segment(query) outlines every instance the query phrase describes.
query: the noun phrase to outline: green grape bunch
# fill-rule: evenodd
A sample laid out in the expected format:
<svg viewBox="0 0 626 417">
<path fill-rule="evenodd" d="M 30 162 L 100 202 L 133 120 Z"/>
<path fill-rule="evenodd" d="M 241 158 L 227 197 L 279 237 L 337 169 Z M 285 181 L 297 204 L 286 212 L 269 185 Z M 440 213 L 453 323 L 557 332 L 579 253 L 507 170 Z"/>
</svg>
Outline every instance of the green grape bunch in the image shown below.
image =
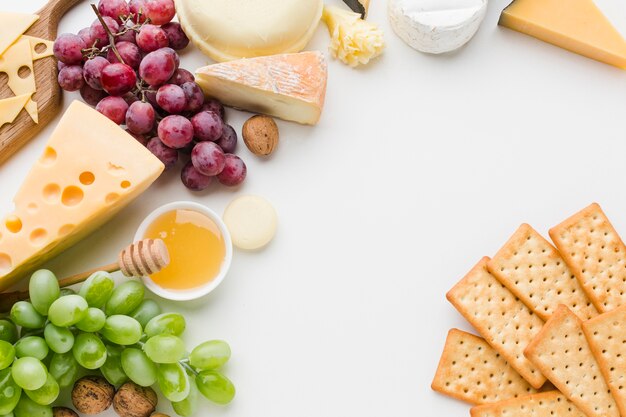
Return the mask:
<svg viewBox="0 0 626 417">
<path fill-rule="evenodd" d="M 29 284 L 30 300 L 14 303 L 8 317 L 0 318 L 0 416 L 11 415 L 18 417 L 53 417 L 52 407 L 62 390 L 71 387 L 83 372 L 99 372 L 111 384 L 117 387 L 129 381 L 143 387 L 157 386 L 179 416 L 186 417 L 194 415 L 197 410 L 199 394 L 217 404 L 229 404 L 235 396 L 235 385 L 219 370 L 230 360 L 231 350 L 227 343 L 220 340 L 211 340 L 198 345 L 189 354 L 182 337 L 187 323 L 181 314 L 168 312 L 164 313 L 156 302 L 145 298 L 145 287 L 138 281 L 130 280 L 116 286 L 108 272 L 95 272 L 84 282 L 78 293 L 67 289 L 60 289 L 56 276 L 49 270 L 39 270 L 32 275 Z"/>
</svg>

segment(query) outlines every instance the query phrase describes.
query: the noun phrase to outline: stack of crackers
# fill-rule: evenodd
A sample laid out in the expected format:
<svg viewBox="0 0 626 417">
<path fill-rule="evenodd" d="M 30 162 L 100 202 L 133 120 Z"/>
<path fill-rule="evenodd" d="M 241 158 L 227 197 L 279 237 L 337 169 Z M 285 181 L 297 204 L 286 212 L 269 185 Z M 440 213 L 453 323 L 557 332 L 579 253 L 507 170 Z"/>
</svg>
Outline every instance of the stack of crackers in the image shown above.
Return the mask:
<svg viewBox="0 0 626 417">
<path fill-rule="evenodd" d="M 523 224 L 493 258 L 484 258 L 458 283 L 448 292 L 447 298 L 461 314 L 477 331 L 481 337 L 455 329 L 450 329 L 432 386 L 434 390 L 475 405 L 470 412 L 472 417 L 613 417 L 626 416 L 626 247 L 598 204 L 593 204 L 548 231 L 553 245 L 527 224 Z"/>
</svg>

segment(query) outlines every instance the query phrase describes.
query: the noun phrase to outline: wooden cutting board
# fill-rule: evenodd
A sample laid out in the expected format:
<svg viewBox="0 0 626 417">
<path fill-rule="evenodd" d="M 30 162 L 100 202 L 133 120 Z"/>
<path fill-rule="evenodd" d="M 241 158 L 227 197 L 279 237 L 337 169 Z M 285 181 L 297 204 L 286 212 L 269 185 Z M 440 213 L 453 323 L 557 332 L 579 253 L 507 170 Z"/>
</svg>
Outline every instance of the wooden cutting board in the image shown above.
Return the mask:
<svg viewBox="0 0 626 417">
<path fill-rule="evenodd" d="M 34 61 L 33 66 L 37 90 L 33 96 L 38 105 L 38 123 L 34 122 L 25 110 L 21 111 L 13 123 L 0 127 L 0 163 L 3 162 L 33 137 L 55 117 L 61 108 L 62 93 L 57 82 L 57 60 L 52 56 Z M 40 17 L 24 34 L 54 41 L 57 35 L 58 24 L 63 15 L 73 6 L 81 0 L 51 0 L 36 13 Z M 6 98 L 14 95 L 8 87 L 6 74 L 0 73 L 0 98 Z"/>
</svg>

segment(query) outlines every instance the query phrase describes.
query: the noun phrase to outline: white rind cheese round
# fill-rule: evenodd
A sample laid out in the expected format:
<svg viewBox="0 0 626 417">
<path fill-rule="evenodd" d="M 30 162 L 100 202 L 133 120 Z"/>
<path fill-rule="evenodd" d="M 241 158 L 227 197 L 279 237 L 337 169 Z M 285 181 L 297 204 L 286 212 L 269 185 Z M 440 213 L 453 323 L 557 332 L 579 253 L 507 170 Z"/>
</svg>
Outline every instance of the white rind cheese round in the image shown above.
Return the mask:
<svg viewBox="0 0 626 417">
<path fill-rule="evenodd" d="M 208 56 L 220 62 L 244 58 L 302 51 L 313 35 L 321 18 L 323 7 L 323 0 L 175 0 L 178 17 L 184 30 L 191 40 Z"/>
<path fill-rule="evenodd" d="M 390 22 L 397 35 L 405 42 L 413 48 L 422 52 L 437 54 L 448 52 L 458 49 L 470 40 L 478 29 L 485 15 L 487 6 L 487 0 L 389 0 L 388 13 Z"/>
</svg>

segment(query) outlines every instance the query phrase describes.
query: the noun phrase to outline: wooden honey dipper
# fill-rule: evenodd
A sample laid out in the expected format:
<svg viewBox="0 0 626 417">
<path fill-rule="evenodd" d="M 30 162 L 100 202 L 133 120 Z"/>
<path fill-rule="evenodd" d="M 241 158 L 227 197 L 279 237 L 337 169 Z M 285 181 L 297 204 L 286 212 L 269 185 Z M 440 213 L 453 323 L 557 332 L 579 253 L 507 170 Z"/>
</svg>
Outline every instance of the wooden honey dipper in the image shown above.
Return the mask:
<svg viewBox="0 0 626 417">
<path fill-rule="evenodd" d="M 59 287 L 66 287 L 83 282 L 92 274 L 99 271 L 114 272 L 121 271 L 126 277 L 137 277 L 154 274 L 169 265 L 170 261 L 169 253 L 165 244 L 161 239 L 144 239 L 128 246 L 120 252 L 117 262 L 70 276 L 66 278 L 59 280 Z M 0 294 L 0 312 L 4 313 L 8 312 L 15 303 L 19 301 L 29 299 L 29 291 L 16 291 L 14 292 L 4 293 Z"/>
</svg>

